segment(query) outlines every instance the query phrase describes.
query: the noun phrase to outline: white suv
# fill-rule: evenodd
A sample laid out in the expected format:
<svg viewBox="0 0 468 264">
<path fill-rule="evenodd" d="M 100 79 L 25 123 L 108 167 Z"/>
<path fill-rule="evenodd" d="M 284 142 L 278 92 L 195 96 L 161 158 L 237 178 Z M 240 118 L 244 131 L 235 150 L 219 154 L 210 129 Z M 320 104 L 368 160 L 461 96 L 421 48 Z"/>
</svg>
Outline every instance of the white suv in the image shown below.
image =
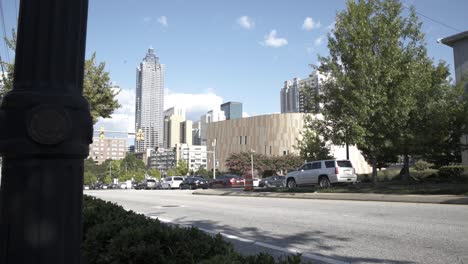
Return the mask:
<svg viewBox="0 0 468 264">
<path fill-rule="evenodd" d="M 285 183 L 288 188 L 294 188 L 297 186 L 318 185 L 323 188 L 328 188 L 334 183 L 355 183 L 357 180 L 357 176 L 353 167 L 349 160 L 323 160 L 317 161 L 307 162 L 296 171 L 291 172 L 286 175 Z"/>
<path fill-rule="evenodd" d="M 177 188 L 178 190 L 180 183 L 182 183 L 183 182 L 185 177 L 181 176 L 169 176 L 171 177 L 166 177 L 161 184 L 161 187 L 164 189 L 170 189 Z"/>
</svg>

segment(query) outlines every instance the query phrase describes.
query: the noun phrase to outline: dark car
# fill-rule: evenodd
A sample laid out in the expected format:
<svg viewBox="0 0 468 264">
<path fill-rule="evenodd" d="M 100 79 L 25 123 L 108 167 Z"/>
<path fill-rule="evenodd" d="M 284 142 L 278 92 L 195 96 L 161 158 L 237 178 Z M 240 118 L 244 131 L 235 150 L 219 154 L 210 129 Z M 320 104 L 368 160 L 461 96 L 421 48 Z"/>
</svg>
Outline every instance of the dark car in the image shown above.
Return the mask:
<svg viewBox="0 0 468 264">
<path fill-rule="evenodd" d="M 187 177 L 179 186 L 180 189 L 195 189 L 200 188 L 207 189 L 208 187 L 208 183 L 204 178 L 200 177 L 195 177 L 191 176 L 193 177 Z"/>
<path fill-rule="evenodd" d="M 264 178 L 259 182 L 259 187 L 284 187 L 285 176 L 272 176 Z"/>
<path fill-rule="evenodd" d="M 156 189 L 160 188 L 160 183 L 153 179 L 144 179 L 139 183 L 135 183 L 133 184 L 133 188 L 137 190 L 144 189 Z"/>
<path fill-rule="evenodd" d="M 108 184 L 108 189 L 120 189 L 120 185 L 118 184 L 110 184 L 109 186 Z"/>
<path fill-rule="evenodd" d="M 216 179 L 212 179 L 210 183 L 210 187 L 216 188 L 217 187 L 221 188 L 240 187 L 244 187 L 244 182 L 245 182 L 244 178 L 241 177 L 237 175 L 230 174 L 227 174 L 216 177 Z"/>
</svg>

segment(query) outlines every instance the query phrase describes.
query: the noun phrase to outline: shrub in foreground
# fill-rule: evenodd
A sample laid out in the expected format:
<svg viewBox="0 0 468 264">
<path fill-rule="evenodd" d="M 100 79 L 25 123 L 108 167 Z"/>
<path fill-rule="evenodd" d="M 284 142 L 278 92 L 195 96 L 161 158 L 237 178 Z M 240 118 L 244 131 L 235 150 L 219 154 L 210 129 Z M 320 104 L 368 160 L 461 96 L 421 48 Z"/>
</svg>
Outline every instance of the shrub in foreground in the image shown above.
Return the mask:
<svg viewBox="0 0 468 264">
<path fill-rule="evenodd" d="M 468 167 L 460 165 L 451 165 L 447 166 L 444 166 L 440 168 L 439 169 L 439 176 L 440 180 L 450 182 L 468 182 Z"/>
<path fill-rule="evenodd" d="M 221 263 L 290 264 L 301 263 L 300 256 L 289 257 L 284 259 L 276 260 L 271 256 L 266 254 L 245 257 L 234 251 L 231 244 L 223 240 L 221 235 L 211 236 L 195 228 L 183 228 L 162 223 L 154 219 L 150 219 L 143 215 L 137 214 L 131 211 L 126 211 L 120 206 L 92 197 L 84 196 L 83 211 L 83 231 L 82 252 L 85 262 L 91 264 L 104 264 L 111 263 L 116 264 L 175 263 L 203 263 L 208 264 Z"/>
</svg>

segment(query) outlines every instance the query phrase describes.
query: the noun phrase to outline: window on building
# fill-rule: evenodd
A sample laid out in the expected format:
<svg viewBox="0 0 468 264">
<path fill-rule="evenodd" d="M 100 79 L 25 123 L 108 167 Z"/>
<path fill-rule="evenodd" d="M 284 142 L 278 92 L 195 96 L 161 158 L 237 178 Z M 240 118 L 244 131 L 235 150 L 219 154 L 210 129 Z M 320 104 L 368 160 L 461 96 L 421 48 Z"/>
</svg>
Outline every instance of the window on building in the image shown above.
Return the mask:
<svg viewBox="0 0 468 264">
<path fill-rule="evenodd" d="M 247 144 L 247 136 L 243 137 L 245 138 L 244 143 L 245 144 Z"/>
<path fill-rule="evenodd" d="M 272 146 L 270 146 L 270 152 L 269 150 L 271 156 L 272 152 Z"/>
</svg>

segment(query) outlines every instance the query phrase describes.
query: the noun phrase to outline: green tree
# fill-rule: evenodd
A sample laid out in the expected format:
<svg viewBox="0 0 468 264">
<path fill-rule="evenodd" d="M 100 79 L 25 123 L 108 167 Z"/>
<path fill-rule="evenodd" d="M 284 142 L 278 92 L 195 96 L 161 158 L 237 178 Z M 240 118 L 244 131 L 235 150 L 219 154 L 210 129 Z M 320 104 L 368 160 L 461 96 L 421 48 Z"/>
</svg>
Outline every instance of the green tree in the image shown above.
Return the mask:
<svg viewBox="0 0 468 264">
<path fill-rule="evenodd" d="M 176 165 L 176 166 L 175 170 L 177 175 L 179 175 L 183 176 L 187 175 L 189 168 L 188 169 L 188 164 L 187 162 L 183 160 L 179 160 Z"/>
<path fill-rule="evenodd" d="M 9 63 L 4 61 L 0 61 L 0 69 L 3 73 L 0 77 L 2 80 L 3 85 L 3 89 L 0 89 L 0 102 L 4 95 L 10 90 L 13 85 L 14 63 Z M 7 46 L 7 48 L 14 51 L 16 46 L 16 32 L 12 31 L 12 39 L 4 38 L 5 42 Z"/>
<path fill-rule="evenodd" d="M 461 151 L 463 147 L 460 143 L 460 138 L 464 132 L 468 123 L 468 103 L 467 98 L 463 96 L 464 90 L 462 85 L 454 86 L 448 81 L 449 72 L 447 67 L 443 64 L 440 64 L 432 69 L 432 83 L 417 99 L 418 109 L 418 113 L 412 116 L 413 125 L 411 126 L 414 139 L 411 144 L 408 142 L 402 142 L 410 146 L 412 151 L 410 154 L 428 161 L 438 167 L 461 162 Z"/>
<path fill-rule="evenodd" d="M 302 133 L 302 139 L 297 141 L 298 145 L 296 147 L 297 150 L 299 150 L 300 155 L 303 160 L 311 161 L 316 160 L 332 159 L 334 157 L 330 153 L 330 148 L 326 145 L 325 141 L 321 139 L 319 135 L 310 129 L 305 129 Z"/>
<path fill-rule="evenodd" d="M 302 165 L 305 161 L 301 156 L 297 155 L 286 155 L 282 156 L 272 157 L 272 163 L 274 166 L 275 171 L 278 173 L 285 174 L 291 171 L 295 170 Z"/>
<path fill-rule="evenodd" d="M 83 179 L 84 185 L 92 185 L 96 183 L 97 181 L 97 177 L 93 172 L 89 171 L 85 171 L 84 174 L 84 181 Z"/>
<path fill-rule="evenodd" d="M 364 0 L 356 2 L 347 0 L 347 8 L 336 16 L 335 30 L 328 36 L 329 57 L 319 57 L 321 64 L 319 70 L 329 77 L 323 83 L 323 94 L 321 98 L 323 119 L 314 119 L 309 123 L 310 127 L 337 145 L 356 144 L 366 159 L 373 167 L 373 181 L 376 182 L 378 164 L 382 162 L 383 152 L 400 153 L 404 150 L 403 145 L 410 137 L 411 114 L 415 113 L 417 98 L 427 85 L 431 76 L 427 71 L 433 66 L 426 53 L 424 35 L 420 30 L 421 24 L 418 20 L 414 8 L 410 8 L 409 15 L 405 18 L 402 13 L 402 4 L 397 0 Z"/>
<path fill-rule="evenodd" d="M 209 177 L 209 173 L 206 169 L 205 167 L 200 167 L 195 173 L 195 175 L 201 176 L 206 178 Z"/>
<path fill-rule="evenodd" d="M 249 152 L 241 152 L 239 153 L 232 153 L 226 160 L 226 165 L 229 170 L 229 172 L 235 174 L 239 175 L 243 175 L 250 171 L 251 169 L 251 153 Z M 259 164 L 255 164 L 256 167 Z"/>
<path fill-rule="evenodd" d="M 127 153 L 125 157 L 125 158 L 120 161 L 120 171 L 125 173 L 129 171 L 138 171 L 145 170 L 146 167 L 145 166 L 144 162 L 136 157 L 134 153 Z"/>
<path fill-rule="evenodd" d="M 120 107 L 116 97 L 119 87 L 115 85 L 111 82 L 109 72 L 105 71 L 105 62 L 96 63 L 96 55 L 94 52 L 91 57 L 85 61 L 83 87 L 83 96 L 88 101 L 92 118 L 95 124 L 100 117 L 107 118 L 114 112 L 114 110 Z M 14 62 L 10 63 L 5 61 L 0 61 L 1 69 L 7 73 L 2 76 L 4 85 L 3 90 L 0 90 L 0 100 L 5 93 L 12 89 L 13 85 L 14 69 Z M 4 38 L 8 48 L 15 52 L 16 44 L 16 34 L 13 30 L 11 39 Z"/>
<path fill-rule="evenodd" d="M 167 176 L 176 176 L 178 175 L 176 170 L 175 168 L 171 168 L 167 170 Z"/>
<path fill-rule="evenodd" d="M 105 69 L 105 62 L 96 63 L 96 53 L 93 53 L 90 59 L 85 60 L 84 78 L 83 85 L 83 95 L 87 100 L 90 106 L 90 111 L 93 118 L 93 122 L 96 123 L 99 117 L 106 118 L 110 117 L 114 110 L 120 107 L 119 103 L 115 98 L 118 92 L 118 87 L 111 82 L 109 74 Z"/>
<path fill-rule="evenodd" d="M 149 169 L 147 172 L 148 175 L 154 178 L 160 179 L 161 177 L 161 175 L 160 171 L 153 169 Z"/>
</svg>

